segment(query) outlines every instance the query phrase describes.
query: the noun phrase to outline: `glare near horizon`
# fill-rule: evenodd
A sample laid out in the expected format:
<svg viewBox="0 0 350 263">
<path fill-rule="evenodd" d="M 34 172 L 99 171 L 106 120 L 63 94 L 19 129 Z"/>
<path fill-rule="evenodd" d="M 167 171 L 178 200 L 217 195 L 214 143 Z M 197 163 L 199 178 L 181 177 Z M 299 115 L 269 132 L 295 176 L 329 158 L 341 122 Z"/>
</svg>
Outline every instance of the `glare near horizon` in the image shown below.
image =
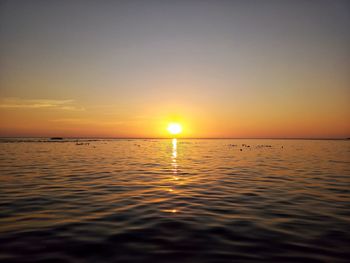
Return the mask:
<svg viewBox="0 0 350 263">
<path fill-rule="evenodd" d="M 350 138 L 350 49 L 350 5 L 349 1 L 166 1 L 28 1 L 0 1 L 0 136 L 125 137 L 140 137 L 165 138 L 175 134 L 182 137 L 203 138 L 213 137 L 220 138 L 236 137 L 251 138 Z M 169 129 L 171 123 L 178 124 Z"/>
</svg>

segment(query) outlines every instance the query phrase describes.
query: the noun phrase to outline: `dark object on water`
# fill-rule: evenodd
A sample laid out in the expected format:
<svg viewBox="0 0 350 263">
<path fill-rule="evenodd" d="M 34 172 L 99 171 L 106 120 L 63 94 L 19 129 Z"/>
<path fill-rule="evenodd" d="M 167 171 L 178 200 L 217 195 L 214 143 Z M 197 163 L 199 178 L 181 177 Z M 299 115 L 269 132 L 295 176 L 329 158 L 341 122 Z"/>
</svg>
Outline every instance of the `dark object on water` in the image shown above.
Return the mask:
<svg viewBox="0 0 350 263">
<path fill-rule="evenodd" d="M 272 145 L 257 145 L 257 148 L 272 148 Z"/>
<path fill-rule="evenodd" d="M 50 140 L 63 140 L 63 138 L 61 137 L 54 137 L 50 138 Z"/>
</svg>

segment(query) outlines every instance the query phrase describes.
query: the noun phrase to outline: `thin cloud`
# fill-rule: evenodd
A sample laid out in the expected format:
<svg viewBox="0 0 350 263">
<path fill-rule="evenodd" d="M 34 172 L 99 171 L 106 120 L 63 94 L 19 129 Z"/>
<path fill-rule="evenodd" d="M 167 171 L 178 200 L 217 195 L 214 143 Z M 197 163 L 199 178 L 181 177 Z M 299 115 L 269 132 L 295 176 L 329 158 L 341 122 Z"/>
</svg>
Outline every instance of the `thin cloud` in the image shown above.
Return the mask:
<svg viewBox="0 0 350 263">
<path fill-rule="evenodd" d="M 63 123 L 78 124 L 83 124 L 100 125 L 121 125 L 127 123 L 124 121 L 107 121 L 90 119 L 74 118 L 61 118 L 57 119 L 54 119 L 50 121 L 53 122 Z"/>
<path fill-rule="evenodd" d="M 76 104 L 74 100 L 68 99 L 70 100 L 63 100 L 41 99 L 32 99 L 12 98 L 5 98 L 1 100 L 0 101 L 0 108 L 11 109 L 55 109 L 60 110 L 77 111 L 81 111 L 85 110 L 84 108 Z"/>
</svg>

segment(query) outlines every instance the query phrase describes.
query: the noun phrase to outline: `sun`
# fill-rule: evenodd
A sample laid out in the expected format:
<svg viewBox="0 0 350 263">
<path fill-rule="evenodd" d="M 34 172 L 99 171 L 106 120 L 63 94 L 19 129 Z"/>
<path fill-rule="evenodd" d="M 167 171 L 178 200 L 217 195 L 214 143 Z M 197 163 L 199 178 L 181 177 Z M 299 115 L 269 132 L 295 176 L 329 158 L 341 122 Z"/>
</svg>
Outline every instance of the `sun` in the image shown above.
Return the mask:
<svg viewBox="0 0 350 263">
<path fill-rule="evenodd" d="M 177 123 L 170 123 L 167 128 L 168 132 L 173 135 L 177 135 L 181 133 L 182 132 L 182 128 L 181 124 Z"/>
</svg>

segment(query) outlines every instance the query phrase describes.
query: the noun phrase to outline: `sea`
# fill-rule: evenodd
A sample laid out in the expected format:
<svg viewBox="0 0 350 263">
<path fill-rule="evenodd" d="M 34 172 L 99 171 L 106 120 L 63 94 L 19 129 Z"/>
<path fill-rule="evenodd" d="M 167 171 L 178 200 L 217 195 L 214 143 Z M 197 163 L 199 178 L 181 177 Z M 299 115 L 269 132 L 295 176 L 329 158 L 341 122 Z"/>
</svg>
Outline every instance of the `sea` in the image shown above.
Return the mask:
<svg viewBox="0 0 350 263">
<path fill-rule="evenodd" d="M 350 140 L 214 139 L 97 139 L 1 138 L 0 143 L 0 262 L 172 262 L 177 263 L 222 262 L 350 262 Z"/>
</svg>

